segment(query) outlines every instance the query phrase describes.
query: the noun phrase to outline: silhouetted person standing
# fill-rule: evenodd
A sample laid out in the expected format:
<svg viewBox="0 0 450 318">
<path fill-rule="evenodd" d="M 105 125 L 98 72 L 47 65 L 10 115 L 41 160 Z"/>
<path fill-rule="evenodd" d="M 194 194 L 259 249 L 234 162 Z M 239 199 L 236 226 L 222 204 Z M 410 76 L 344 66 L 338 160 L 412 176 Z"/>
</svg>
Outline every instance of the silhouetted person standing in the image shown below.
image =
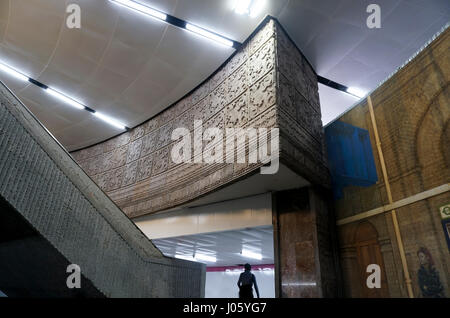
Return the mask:
<svg viewBox="0 0 450 318">
<path fill-rule="evenodd" d="M 253 284 L 254 285 L 256 292 L 258 298 L 260 298 L 258 287 L 257 285 L 255 276 L 251 272 L 251 265 L 247 263 L 247 264 L 244 265 L 245 271 L 241 273 L 237 284 L 240 290 L 239 293 L 239 298 L 242 299 L 252 299 L 254 298 L 252 288 Z"/>
</svg>

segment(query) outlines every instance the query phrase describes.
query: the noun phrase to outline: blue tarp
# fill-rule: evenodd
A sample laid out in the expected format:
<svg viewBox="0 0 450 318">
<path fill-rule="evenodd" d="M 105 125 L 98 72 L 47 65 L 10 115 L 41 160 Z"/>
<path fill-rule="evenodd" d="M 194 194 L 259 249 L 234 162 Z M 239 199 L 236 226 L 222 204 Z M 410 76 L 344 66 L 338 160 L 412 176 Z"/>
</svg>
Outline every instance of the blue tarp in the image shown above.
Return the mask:
<svg viewBox="0 0 450 318">
<path fill-rule="evenodd" d="M 378 179 L 370 140 L 369 132 L 365 130 L 340 121 L 337 121 L 325 128 L 325 134 L 327 149 L 328 160 L 333 186 L 333 192 L 336 200 L 342 197 L 342 188 L 346 186 L 360 186 L 365 187 L 370 186 L 376 183 Z"/>
</svg>

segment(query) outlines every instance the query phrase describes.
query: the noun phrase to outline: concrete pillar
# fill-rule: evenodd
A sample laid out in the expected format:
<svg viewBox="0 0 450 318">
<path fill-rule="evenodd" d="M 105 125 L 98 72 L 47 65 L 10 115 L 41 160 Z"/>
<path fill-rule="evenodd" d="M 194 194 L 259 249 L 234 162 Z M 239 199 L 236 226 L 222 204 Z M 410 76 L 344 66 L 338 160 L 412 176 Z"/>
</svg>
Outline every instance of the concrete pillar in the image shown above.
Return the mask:
<svg viewBox="0 0 450 318">
<path fill-rule="evenodd" d="M 275 267 L 275 280 L 276 296 L 283 298 L 326 297 L 338 297 L 339 276 L 338 263 L 336 257 L 336 238 L 333 221 L 334 218 L 328 207 L 327 195 L 320 189 L 310 187 L 274 193 L 273 205 L 274 245 Z"/>
</svg>

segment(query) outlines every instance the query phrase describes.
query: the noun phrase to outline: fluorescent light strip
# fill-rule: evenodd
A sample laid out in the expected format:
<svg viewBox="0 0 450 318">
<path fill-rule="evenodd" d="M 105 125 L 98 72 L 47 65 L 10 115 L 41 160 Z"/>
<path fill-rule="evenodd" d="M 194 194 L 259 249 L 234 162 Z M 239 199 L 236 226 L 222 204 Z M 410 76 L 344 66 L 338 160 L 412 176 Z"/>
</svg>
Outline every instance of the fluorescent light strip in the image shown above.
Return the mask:
<svg viewBox="0 0 450 318">
<path fill-rule="evenodd" d="M 262 255 L 259 253 L 255 253 L 248 250 L 242 250 L 242 256 L 249 258 L 260 260 L 262 260 Z"/>
<path fill-rule="evenodd" d="M 167 19 L 167 15 L 161 12 L 136 2 L 128 0 L 109 0 L 112 2 L 116 4 L 120 5 L 138 12 L 161 20 L 166 21 Z"/>
<path fill-rule="evenodd" d="M 51 88 L 48 88 L 44 90 L 49 94 L 55 97 L 73 107 L 78 109 L 83 110 L 85 109 L 85 106 L 81 104 L 73 99 Z"/>
<path fill-rule="evenodd" d="M 205 29 L 194 25 L 185 21 L 164 13 L 154 9 L 142 4 L 129 0 L 110 0 L 111 2 L 122 6 L 127 8 L 147 15 L 164 21 L 177 27 L 184 28 L 192 32 L 200 35 L 229 47 L 235 47 L 235 42 L 228 39 Z"/>
<path fill-rule="evenodd" d="M 191 261 L 195 261 L 195 260 L 192 256 L 184 255 L 175 255 L 175 258 L 185 260 Z"/>
<path fill-rule="evenodd" d="M 93 114 L 97 117 L 110 124 L 111 125 L 116 127 L 117 128 L 125 130 L 126 128 L 126 126 L 125 125 L 110 117 L 99 112 L 95 111 Z"/>
<path fill-rule="evenodd" d="M 92 113 L 97 117 L 114 126 L 120 129 L 127 130 L 128 128 L 124 125 L 118 121 L 110 117 L 89 108 L 78 102 L 74 99 L 70 97 L 35 80 L 26 76 L 10 67 L 0 62 L 0 70 L 11 75 L 20 80 L 24 81 L 28 81 L 37 86 L 45 90 L 47 93 L 73 107 L 80 110 L 84 110 L 88 111 Z"/>
<path fill-rule="evenodd" d="M 363 98 L 366 94 L 366 93 L 359 89 L 354 87 L 348 87 L 346 90 L 346 92 L 358 98 Z"/>
<path fill-rule="evenodd" d="M 191 24 L 190 23 L 186 23 L 186 29 L 192 32 L 220 43 L 227 46 L 231 47 L 235 44 L 231 41 L 225 38 L 211 32 L 204 29 Z"/>
<path fill-rule="evenodd" d="M 18 79 L 22 81 L 29 81 L 29 78 L 21 73 L 6 65 L 2 63 L 0 63 L 0 70 L 12 76 L 17 79 Z"/>
</svg>

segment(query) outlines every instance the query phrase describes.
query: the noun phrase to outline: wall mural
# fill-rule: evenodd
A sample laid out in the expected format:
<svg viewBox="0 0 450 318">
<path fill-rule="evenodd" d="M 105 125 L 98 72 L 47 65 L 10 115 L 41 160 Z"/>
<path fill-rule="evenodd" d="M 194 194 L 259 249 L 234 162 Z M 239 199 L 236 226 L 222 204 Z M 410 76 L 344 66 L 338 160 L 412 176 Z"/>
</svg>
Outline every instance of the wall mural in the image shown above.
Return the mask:
<svg viewBox="0 0 450 318">
<path fill-rule="evenodd" d="M 444 235 L 446 239 L 448 248 L 450 251 L 450 203 L 448 204 L 443 206 L 438 209 L 440 210 L 441 222 L 443 227 Z"/>
<path fill-rule="evenodd" d="M 417 254 L 420 263 L 420 267 L 418 273 L 418 282 L 421 292 L 422 296 L 425 298 L 445 298 L 444 289 L 439 276 L 439 272 L 436 270 L 432 256 L 428 249 L 424 247 L 422 247 L 418 250 Z"/>
</svg>

